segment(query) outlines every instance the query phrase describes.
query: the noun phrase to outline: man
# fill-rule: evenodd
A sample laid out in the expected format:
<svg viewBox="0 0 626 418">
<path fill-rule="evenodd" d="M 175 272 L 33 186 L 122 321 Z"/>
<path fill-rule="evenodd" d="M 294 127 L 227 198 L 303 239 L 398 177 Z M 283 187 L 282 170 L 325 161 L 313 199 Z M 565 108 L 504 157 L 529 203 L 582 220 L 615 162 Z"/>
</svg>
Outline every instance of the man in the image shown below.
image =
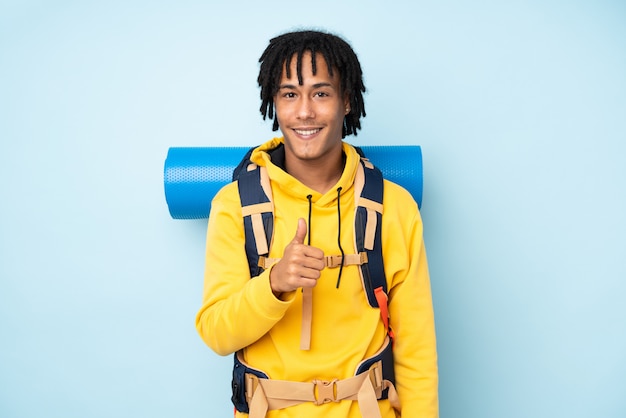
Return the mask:
<svg viewBox="0 0 626 418">
<path fill-rule="evenodd" d="M 237 181 L 224 187 L 214 198 L 208 224 L 204 298 L 195 322 L 199 333 L 208 346 L 221 355 L 238 352 L 233 383 L 236 416 L 264 417 L 438 417 L 437 368 L 434 322 L 427 263 L 422 234 L 422 224 L 417 205 L 406 190 L 385 180 L 380 238 L 388 299 L 388 316 L 368 303 L 358 262 L 352 263 L 355 244 L 355 203 L 361 160 L 357 150 L 342 139 L 360 129 L 360 116 L 365 116 L 361 67 L 351 47 L 336 35 L 302 30 L 273 38 L 260 59 L 261 114 L 274 120 L 274 130 L 280 129 L 283 135 L 255 148 L 249 160 L 266 171 L 273 203 L 273 231 L 266 268 L 256 276 L 249 271 L 242 208 Z M 389 334 L 393 336 L 393 364 L 385 359 L 360 372 L 358 365 L 380 352 L 391 353 Z M 395 377 L 378 376 L 380 365 L 392 367 Z"/>
</svg>

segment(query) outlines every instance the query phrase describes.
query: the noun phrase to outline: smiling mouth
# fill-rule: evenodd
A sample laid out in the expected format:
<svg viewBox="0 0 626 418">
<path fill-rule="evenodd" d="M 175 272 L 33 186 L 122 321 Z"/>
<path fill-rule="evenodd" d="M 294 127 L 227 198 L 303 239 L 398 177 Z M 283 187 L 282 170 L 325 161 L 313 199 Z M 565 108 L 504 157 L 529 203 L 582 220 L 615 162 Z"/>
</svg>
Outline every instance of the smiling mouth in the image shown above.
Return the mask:
<svg viewBox="0 0 626 418">
<path fill-rule="evenodd" d="M 305 136 L 309 136 L 313 135 L 317 133 L 322 129 L 319 128 L 315 128 L 317 129 L 294 129 L 295 132 L 299 135 Z"/>
</svg>

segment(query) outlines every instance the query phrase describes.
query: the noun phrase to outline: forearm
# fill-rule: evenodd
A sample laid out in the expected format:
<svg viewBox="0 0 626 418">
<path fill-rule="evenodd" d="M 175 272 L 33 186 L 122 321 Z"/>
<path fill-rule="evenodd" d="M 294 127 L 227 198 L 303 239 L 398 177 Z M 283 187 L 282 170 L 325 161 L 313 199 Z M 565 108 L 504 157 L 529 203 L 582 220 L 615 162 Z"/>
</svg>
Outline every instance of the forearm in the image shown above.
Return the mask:
<svg viewBox="0 0 626 418">
<path fill-rule="evenodd" d="M 207 345 L 217 353 L 221 355 L 226 355 L 232 353 L 253 343 L 267 333 L 283 316 L 291 301 L 283 301 L 276 298 L 272 292 L 269 285 L 268 270 L 261 275 L 250 280 L 239 290 L 227 295 L 208 298 L 199 311 L 196 318 L 196 327 L 200 335 Z M 221 293 L 217 288 L 216 292 Z"/>
<path fill-rule="evenodd" d="M 410 417 L 431 418 L 438 418 L 438 375 L 436 341 L 433 317 L 429 302 L 424 299 L 430 298 L 430 292 L 419 299 L 414 299 L 413 303 L 416 308 L 404 311 L 405 317 L 400 319 L 400 324 L 396 323 L 397 332 L 394 350 L 396 381 L 396 385 L 402 405 L 402 416 Z"/>
<path fill-rule="evenodd" d="M 391 324 L 396 335 L 394 351 L 396 378 L 396 385 L 402 406 L 402 416 L 410 417 L 431 418 L 438 418 L 438 375 L 436 341 L 434 315 L 426 253 L 421 233 L 421 221 L 416 221 L 411 236 L 408 257 L 409 262 L 406 268 L 397 272 L 399 284 L 392 289 L 390 300 L 390 312 Z"/>
</svg>

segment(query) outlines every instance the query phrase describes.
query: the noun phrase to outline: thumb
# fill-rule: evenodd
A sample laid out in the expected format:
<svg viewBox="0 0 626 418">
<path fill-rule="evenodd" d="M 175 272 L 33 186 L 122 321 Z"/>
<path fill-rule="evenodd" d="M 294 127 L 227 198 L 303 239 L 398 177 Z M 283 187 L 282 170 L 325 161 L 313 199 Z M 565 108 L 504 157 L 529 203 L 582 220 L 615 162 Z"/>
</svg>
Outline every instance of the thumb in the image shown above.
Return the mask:
<svg viewBox="0 0 626 418">
<path fill-rule="evenodd" d="M 299 217 L 298 222 L 297 230 L 293 241 L 294 243 L 303 244 L 307 233 L 307 226 L 305 220 Z"/>
</svg>

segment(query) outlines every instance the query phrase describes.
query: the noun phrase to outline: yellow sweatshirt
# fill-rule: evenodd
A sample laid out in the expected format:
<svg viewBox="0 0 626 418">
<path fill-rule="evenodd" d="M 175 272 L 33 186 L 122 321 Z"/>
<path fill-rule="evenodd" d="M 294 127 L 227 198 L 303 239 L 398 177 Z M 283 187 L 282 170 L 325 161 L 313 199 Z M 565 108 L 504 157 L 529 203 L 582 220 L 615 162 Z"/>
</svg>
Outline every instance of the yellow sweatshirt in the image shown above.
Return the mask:
<svg viewBox="0 0 626 418">
<path fill-rule="evenodd" d="M 300 350 L 300 336 L 302 313 L 302 291 L 291 292 L 285 301 L 276 298 L 270 289 L 269 269 L 251 280 L 244 248 L 244 231 L 237 184 L 231 183 L 223 188 L 214 198 L 208 224 L 203 304 L 196 317 L 196 328 L 208 346 L 220 355 L 227 355 L 243 348 L 244 360 L 253 367 L 263 370 L 273 379 L 307 382 L 317 379 L 344 379 L 354 375 L 358 363 L 374 354 L 382 345 L 386 335 L 379 310 L 369 306 L 357 266 L 345 266 L 337 289 L 338 268 L 325 268 L 313 292 L 313 314 L 310 350 Z M 438 373 L 433 309 L 421 218 L 415 201 L 406 190 L 385 180 L 382 225 L 382 244 L 389 299 L 390 324 L 395 334 L 394 350 L 396 385 L 404 418 L 434 418 L 438 416 Z M 274 234 L 269 258 L 280 258 L 285 247 L 295 236 L 298 218 L 308 219 L 309 207 L 308 195 L 312 195 L 311 221 L 308 226 L 312 246 L 322 249 L 325 255 L 339 255 L 338 234 L 345 254 L 354 254 L 354 180 L 359 160 L 356 150 L 347 143 L 343 144 L 346 161 L 343 173 L 335 188 L 323 195 L 305 186 L 272 162 L 267 152 L 282 143 L 282 138 L 275 138 L 256 149 L 251 158 L 256 164 L 266 167 L 270 178 L 275 208 Z M 268 412 L 270 418 L 322 417 L 331 418 L 361 417 L 357 402 L 341 401 L 318 406 L 308 403 Z M 397 417 L 388 400 L 379 400 L 382 418 Z M 339 229 L 338 206 L 342 215 Z M 338 199 L 337 187 L 342 188 Z"/>
</svg>

